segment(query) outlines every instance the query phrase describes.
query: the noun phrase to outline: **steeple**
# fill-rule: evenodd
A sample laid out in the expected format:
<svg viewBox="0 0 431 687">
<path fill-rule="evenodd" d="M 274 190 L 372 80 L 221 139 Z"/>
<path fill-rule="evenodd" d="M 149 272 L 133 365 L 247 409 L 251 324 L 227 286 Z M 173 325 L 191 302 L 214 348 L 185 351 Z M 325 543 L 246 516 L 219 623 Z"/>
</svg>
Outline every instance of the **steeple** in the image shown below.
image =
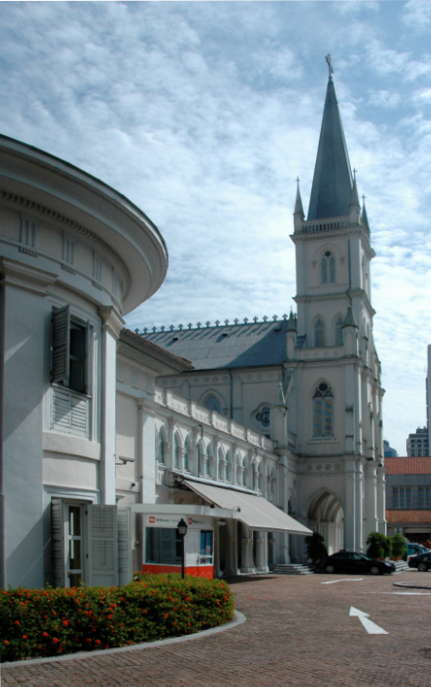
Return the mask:
<svg viewBox="0 0 431 687">
<path fill-rule="evenodd" d="M 361 222 L 362 224 L 368 232 L 370 231 L 366 208 L 365 203 L 365 196 L 362 196 L 362 200 L 363 202 L 362 207 L 361 218 Z"/>
<path fill-rule="evenodd" d="M 295 203 L 294 214 L 294 229 L 295 233 L 301 231 L 303 226 L 304 218 L 304 213 L 302 201 L 300 192 L 299 183 L 299 178 L 297 178 L 297 187 Z"/>
<path fill-rule="evenodd" d="M 329 75 L 320 136 L 311 192 L 308 216 L 308 220 L 312 220 L 349 215 L 352 193 L 352 177 L 349 159 L 334 86 L 331 65 Z"/>
<path fill-rule="evenodd" d="M 299 184 L 299 178 L 297 178 L 297 188 L 294 213 L 295 216 L 299 216 L 302 221 L 304 218 L 304 213 L 302 201 Z"/>
</svg>

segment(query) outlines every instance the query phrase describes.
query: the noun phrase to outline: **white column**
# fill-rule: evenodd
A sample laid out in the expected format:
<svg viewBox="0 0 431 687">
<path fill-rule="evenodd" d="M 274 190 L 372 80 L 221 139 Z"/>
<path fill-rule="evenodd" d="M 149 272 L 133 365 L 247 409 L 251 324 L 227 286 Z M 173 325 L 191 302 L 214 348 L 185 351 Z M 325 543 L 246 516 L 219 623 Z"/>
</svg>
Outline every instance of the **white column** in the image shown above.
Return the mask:
<svg viewBox="0 0 431 687">
<path fill-rule="evenodd" d="M 379 531 L 379 527 L 377 513 L 377 488 L 376 467 L 375 463 L 370 461 L 365 464 L 364 474 L 365 478 L 364 488 L 365 494 L 365 523 L 366 523 L 364 535 L 365 539 L 366 539 L 369 533 Z"/>
<path fill-rule="evenodd" d="M 141 486 L 140 497 L 141 503 L 150 504 L 155 503 L 156 499 L 156 467 L 155 444 L 155 418 L 150 409 L 146 407 L 141 401 L 138 405 L 138 452 L 139 474 L 141 481 Z"/>
<path fill-rule="evenodd" d="M 102 340 L 102 362 L 101 369 L 102 373 L 101 386 L 101 442 L 102 452 L 100 466 L 100 477 L 101 503 L 105 505 L 112 505 L 116 503 L 116 483 L 115 479 L 116 445 L 116 372 L 117 340 L 124 323 L 118 312 L 111 306 L 98 308 L 103 321 Z"/>
<path fill-rule="evenodd" d="M 261 531 L 257 531 L 257 543 L 256 566 L 256 571 L 260 573 L 265 573 L 269 571 L 268 562 L 268 536 L 267 532 Z"/>
<path fill-rule="evenodd" d="M 229 576 L 238 574 L 238 548 L 239 544 L 237 534 L 237 529 L 238 525 L 237 520 L 228 520 L 226 525 L 227 529 L 227 540 L 226 563 L 226 567 L 225 574 Z"/>
<path fill-rule="evenodd" d="M 344 517 L 344 549 L 356 550 L 357 546 L 356 533 L 357 501 L 357 479 L 355 459 L 346 459 L 345 464 L 345 482 Z"/>
<path fill-rule="evenodd" d="M 255 573 L 255 568 L 253 558 L 253 530 L 246 526 L 247 525 L 242 524 L 241 529 L 241 573 Z"/>
</svg>

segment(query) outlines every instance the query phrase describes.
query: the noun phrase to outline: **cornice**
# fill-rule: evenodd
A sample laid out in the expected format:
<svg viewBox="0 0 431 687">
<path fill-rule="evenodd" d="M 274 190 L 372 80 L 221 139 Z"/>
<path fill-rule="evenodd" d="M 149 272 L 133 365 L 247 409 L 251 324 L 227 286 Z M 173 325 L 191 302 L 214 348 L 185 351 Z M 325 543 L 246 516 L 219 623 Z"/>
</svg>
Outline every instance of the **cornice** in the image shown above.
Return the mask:
<svg viewBox="0 0 431 687">
<path fill-rule="evenodd" d="M 120 262 L 122 268 L 129 277 L 129 272 L 127 266 L 119 255 L 113 251 L 109 244 L 104 241 L 93 232 L 83 225 L 67 216 L 47 206 L 21 195 L 0 188 L 0 200 L 5 202 L 9 205 L 16 209 L 36 214 L 49 220 L 60 224 L 69 230 L 76 233 L 99 246 L 115 259 Z"/>
<path fill-rule="evenodd" d="M 20 262 L 2 257 L 0 260 L 0 268 L 2 275 L 2 280 L 4 284 L 13 286 L 42 295 L 46 295 L 50 286 L 58 280 L 58 274 L 26 265 Z"/>
</svg>

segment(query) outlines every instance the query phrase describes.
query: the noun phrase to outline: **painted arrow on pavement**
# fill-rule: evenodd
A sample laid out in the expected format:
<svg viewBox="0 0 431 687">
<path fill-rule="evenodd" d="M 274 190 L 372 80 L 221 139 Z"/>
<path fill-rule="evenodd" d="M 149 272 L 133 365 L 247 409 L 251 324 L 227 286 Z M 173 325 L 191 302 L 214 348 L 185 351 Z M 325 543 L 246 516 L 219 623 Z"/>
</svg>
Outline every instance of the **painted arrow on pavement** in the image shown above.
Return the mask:
<svg viewBox="0 0 431 687">
<path fill-rule="evenodd" d="M 325 584 L 325 585 L 338 583 L 341 582 L 356 582 L 363 581 L 364 578 L 342 578 L 340 579 L 334 580 L 321 582 L 321 584 Z"/>
<path fill-rule="evenodd" d="M 349 616 L 354 616 L 358 617 L 364 628 L 369 634 L 389 634 L 385 630 L 369 619 L 369 614 L 366 613 L 352 606 L 351 605 L 349 612 Z"/>
</svg>

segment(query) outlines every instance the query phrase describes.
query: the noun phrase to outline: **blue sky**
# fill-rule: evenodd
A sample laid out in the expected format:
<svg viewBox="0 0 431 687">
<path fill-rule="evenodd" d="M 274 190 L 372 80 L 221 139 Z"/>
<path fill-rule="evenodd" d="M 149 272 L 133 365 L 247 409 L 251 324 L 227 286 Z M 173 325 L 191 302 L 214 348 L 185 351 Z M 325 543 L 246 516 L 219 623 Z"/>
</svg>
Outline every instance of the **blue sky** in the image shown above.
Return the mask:
<svg viewBox="0 0 431 687">
<path fill-rule="evenodd" d="M 430 52 L 431 4 L 426 0 L 366 2 L 353 0 L 341 2 L 186 2 L 0 3 L 0 108 L 2 133 L 44 149 L 79 166 L 122 191 L 151 217 L 166 238 L 170 256 L 168 279 L 156 295 L 127 318 L 131 328 L 288 313 L 295 293 L 294 248 L 290 239 L 296 176 L 300 177 L 304 203 L 308 203 L 327 77 L 324 54 L 332 53 L 336 87 L 352 166 L 358 170 L 359 192 L 365 194 L 376 257 L 372 264 L 373 305 L 376 309 L 375 338 L 383 368 L 385 437 L 404 455 L 406 434 L 425 423 L 426 345 L 431 342 L 430 326 L 431 208 L 431 56 Z"/>
</svg>

